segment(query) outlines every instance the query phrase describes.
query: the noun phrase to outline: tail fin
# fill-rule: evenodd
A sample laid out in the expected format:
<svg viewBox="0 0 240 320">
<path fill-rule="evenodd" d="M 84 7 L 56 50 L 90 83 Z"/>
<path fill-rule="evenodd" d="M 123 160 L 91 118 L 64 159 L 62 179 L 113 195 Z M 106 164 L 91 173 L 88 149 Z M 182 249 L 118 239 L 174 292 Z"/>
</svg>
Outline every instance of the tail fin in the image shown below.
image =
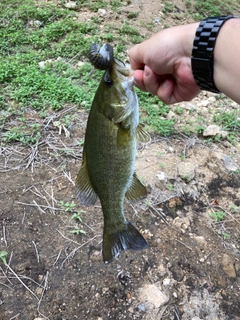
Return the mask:
<svg viewBox="0 0 240 320">
<path fill-rule="evenodd" d="M 108 263 L 112 261 L 113 259 L 117 258 L 122 251 L 130 249 L 135 250 L 141 250 L 147 248 L 148 246 L 147 242 L 137 229 L 129 222 L 127 220 L 125 230 L 118 232 L 114 234 L 109 234 L 106 232 L 104 232 L 103 239 L 103 258 L 104 262 Z"/>
</svg>

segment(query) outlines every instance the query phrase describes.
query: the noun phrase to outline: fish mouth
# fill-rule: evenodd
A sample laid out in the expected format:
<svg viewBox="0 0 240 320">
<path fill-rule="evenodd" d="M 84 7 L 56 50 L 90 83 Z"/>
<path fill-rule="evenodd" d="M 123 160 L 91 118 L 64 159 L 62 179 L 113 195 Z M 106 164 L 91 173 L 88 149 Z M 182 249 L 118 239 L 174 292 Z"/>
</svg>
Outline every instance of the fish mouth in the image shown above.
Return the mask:
<svg viewBox="0 0 240 320">
<path fill-rule="evenodd" d="M 113 70 L 117 78 L 122 80 L 121 81 L 124 89 L 132 89 L 134 85 L 134 71 L 131 69 L 130 64 L 126 64 L 120 60 L 119 60 L 115 58 L 112 66 L 112 70 Z"/>
</svg>

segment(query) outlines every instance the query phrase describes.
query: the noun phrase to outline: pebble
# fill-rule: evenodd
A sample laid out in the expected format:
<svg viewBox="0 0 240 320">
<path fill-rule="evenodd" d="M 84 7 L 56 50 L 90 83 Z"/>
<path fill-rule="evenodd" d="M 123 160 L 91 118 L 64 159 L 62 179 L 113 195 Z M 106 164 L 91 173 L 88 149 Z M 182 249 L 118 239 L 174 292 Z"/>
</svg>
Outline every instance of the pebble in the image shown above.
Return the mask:
<svg viewBox="0 0 240 320">
<path fill-rule="evenodd" d="M 198 247 L 202 248 L 200 249 L 204 248 L 207 243 L 204 237 L 202 236 L 194 236 L 194 238 L 198 245 Z"/>
<path fill-rule="evenodd" d="M 29 23 L 30 26 L 33 27 L 39 27 L 44 23 L 38 20 L 31 20 Z"/>
<path fill-rule="evenodd" d="M 239 167 L 232 159 L 232 158 L 226 155 L 224 155 L 223 154 L 222 159 L 224 162 L 224 164 L 227 169 L 227 170 L 232 171 L 236 171 L 240 168 Z"/>
<path fill-rule="evenodd" d="M 176 114 L 172 111 L 170 110 L 167 115 L 166 117 L 168 120 L 175 119 L 176 118 Z"/>
<path fill-rule="evenodd" d="M 73 9 L 72 10 L 76 8 L 77 4 L 77 3 L 73 1 L 70 1 L 64 4 L 65 8 L 69 9 Z"/>
<path fill-rule="evenodd" d="M 222 260 L 221 262 L 222 268 L 226 275 L 230 278 L 236 278 L 236 272 L 234 267 L 232 258 L 226 254 L 223 254 Z"/>
<path fill-rule="evenodd" d="M 100 17 L 104 17 L 103 18 L 107 16 L 107 11 L 104 9 L 99 8 L 98 10 L 98 14 Z"/>
<path fill-rule="evenodd" d="M 198 108 L 199 107 L 207 107 L 211 102 L 208 100 L 203 100 L 197 103 Z"/>
<path fill-rule="evenodd" d="M 146 312 L 146 308 L 144 304 L 140 304 L 138 307 L 139 310 L 143 312 Z"/>
<path fill-rule="evenodd" d="M 194 179 L 195 175 L 195 165 L 193 163 L 189 162 L 180 162 L 177 167 L 178 171 L 178 175 L 184 180 L 187 182 L 188 182 Z"/>
<path fill-rule="evenodd" d="M 197 109 L 196 105 L 195 105 L 191 103 L 186 103 L 185 108 L 187 110 L 191 110 L 189 111 L 196 110 Z"/>
<path fill-rule="evenodd" d="M 80 61 L 75 65 L 78 67 L 82 67 L 85 63 L 81 61 Z"/>
<path fill-rule="evenodd" d="M 160 181 L 164 181 L 167 182 L 167 174 L 165 172 L 161 172 L 156 175 L 157 177 Z"/>
<path fill-rule="evenodd" d="M 144 300 L 145 304 L 147 303 L 154 307 L 155 308 L 159 308 L 165 304 L 169 301 L 169 298 L 164 292 L 160 291 L 158 287 L 153 284 L 146 284 L 141 288 L 140 289 L 140 299 L 143 300 Z"/>
<path fill-rule="evenodd" d="M 203 132 L 203 136 L 207 137 L 209 136 L 213 136 L 220 135 L 224 138 L 226 137 L 228 133 L 226 131 L 222 131 L 222 128 L 220 126 L 216 125 L 211 125 L 207 127 Z"/>
<path fill-rule="evenodd" d="M 171 282 L 171 279 L 169 278 L 165 278 L 163 281 L 163 285 L 165 286 L 169 286 Z"/>
</svg>

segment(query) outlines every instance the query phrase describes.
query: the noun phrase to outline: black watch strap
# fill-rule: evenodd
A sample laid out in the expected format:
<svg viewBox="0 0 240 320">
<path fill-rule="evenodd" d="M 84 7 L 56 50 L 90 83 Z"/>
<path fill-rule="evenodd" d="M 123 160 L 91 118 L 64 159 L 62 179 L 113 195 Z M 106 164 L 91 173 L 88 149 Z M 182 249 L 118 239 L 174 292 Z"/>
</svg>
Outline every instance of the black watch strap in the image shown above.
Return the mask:
<svg viewBox="0 0 240 320">
<path fill-rule="evenodd" d="M 192 67 L 192 71 L 194 78 L 200 89 L 217 93 L 220 93 L 215 85 L 213 76 L 214 68 L 214 59 L 213 54 L 217 36 L 221 28 L 225 21 L 232 18 L 236 18 L 236 16 L 228 15 L 229 16 L 211 17 L 207 18 L 200 22 L 198 29 L 197 29 L 193 45 L 192 55 L 191 62 Z"/>
</svg>

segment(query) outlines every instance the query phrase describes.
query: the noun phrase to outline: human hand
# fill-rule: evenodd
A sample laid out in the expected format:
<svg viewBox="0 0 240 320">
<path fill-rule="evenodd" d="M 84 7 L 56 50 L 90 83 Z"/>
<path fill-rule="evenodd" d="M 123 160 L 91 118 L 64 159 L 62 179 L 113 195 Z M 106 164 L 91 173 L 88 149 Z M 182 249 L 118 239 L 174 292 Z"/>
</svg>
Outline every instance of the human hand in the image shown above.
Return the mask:
<svg viewBox="0 0 240 320">
<path fill-rule="evenodd" d="M 191 56 L 194 38 L 198 23 L 174 27 L 160 31 L 149 39 L 135 46 L 129 50 L 129 55 L 131 67 L 134 71 L 135 85 L 140 89 L 151 93 L 158 96 L 160 100 L 167 104 L 172 104 L 178 102 L 192 100 L 200 91 L 200 90 L 195 81 L 192 73 L 191 64 Z"/>
</svg>

